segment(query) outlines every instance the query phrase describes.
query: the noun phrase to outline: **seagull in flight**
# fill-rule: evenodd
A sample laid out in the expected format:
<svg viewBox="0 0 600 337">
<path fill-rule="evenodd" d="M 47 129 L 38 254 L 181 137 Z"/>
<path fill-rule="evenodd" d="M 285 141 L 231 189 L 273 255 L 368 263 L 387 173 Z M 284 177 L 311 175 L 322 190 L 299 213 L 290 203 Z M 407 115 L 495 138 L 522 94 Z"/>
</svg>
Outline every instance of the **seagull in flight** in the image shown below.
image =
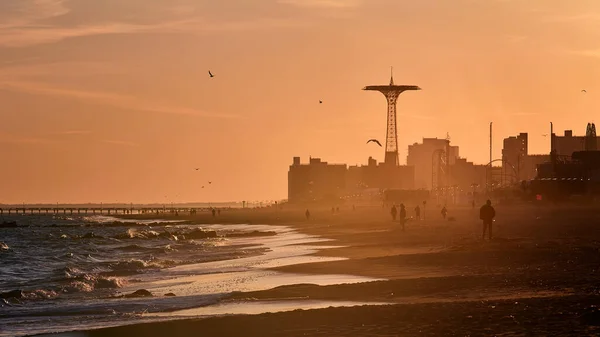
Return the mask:
<svg viewBox="0 0 600 337">
<path fill-rule="evenodd" d="M 319 104 L 322 104 L 324 102 L 321 100 L 319 100 Z"/>
<path fill-rule="evenodd" d="M 204 189 L 204 186 L 200 187 L 203 189 Z"/>
<path fill-rule="evenodd" d="M 583 93 L 587 93 L 588 92 L 584 89 L 580 91 Z"/>
<path fill-rule="evenodd" d="M 210 181 L 207 183 L 212 184 L 212 182 Z"/>
<path fill-rule="evenodd" d="M 371 139 L 367 141 L 367 144 L 371 142 L 373 142 L 380 146 L 381 147 L 382 147 L 381 143 L 377 140 L 375 139 Z"/>
<path fill-rule="evenodd" d="M 200 170 L 198 169 L 200 168 L 195 168 L 196 171 Z"/>
<path fill-rule="evenodd" d="M 208 72 L 210 77 L 213 78 L 214 76 L 210 70 Z"/>
</svg>

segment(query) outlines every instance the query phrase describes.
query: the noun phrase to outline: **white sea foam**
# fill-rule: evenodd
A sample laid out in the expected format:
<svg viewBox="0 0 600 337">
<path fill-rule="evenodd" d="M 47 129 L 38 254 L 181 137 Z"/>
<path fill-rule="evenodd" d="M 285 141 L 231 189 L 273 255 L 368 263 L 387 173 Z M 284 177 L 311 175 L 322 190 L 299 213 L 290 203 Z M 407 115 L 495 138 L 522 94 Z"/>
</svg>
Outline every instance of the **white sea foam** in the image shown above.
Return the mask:
<svg viewBox="0 0 600 337">
<path fill-rule="evenodd" d="M 142 322 L 157 321 L 190 315 L 202 316 L 214 309 L 214 313 L 255 313 L 259 305 L 244 302 L 222 304 L 221 300 L 233 292 L 266 290 L 277 286 L 305 283 L 324 285 L 372 281 L 376 279 L 347 275 L 301 275 L 276 272 L 269 268 L 293 264 L 340 260 L 341 258 L 311 256 L 317 250 L 335 247 L 326 239 L 300 233 L 289 227 L 253 225 L 210 225 L 202 228 L 220 233 L 238 231 L 276 232 L 276 235 L 227 238 L 183 240 L 174 241 L 159 229 L 147 228 L 158 233 L 151 236 L 130 235 L 127 227 L 109 227 L 93 228 L 96 235 L 76 240 L 60 238 L 62 231 L 69 230 L 68 237 L 81 237 L 90 232 L 89 228 L 60 227 L 52 229 L 57 235 L 47 244 L 53 262 L 67 266 L 52 270 L 55 275 L 59 272 L 63 291 L 52 293 L 48 290 L 47 302 L 60 298 L 64 299 L 52 305 L 23 302 L 17 307 L 0 308 L 0 336 L 14 336 L 95 328 Z M 324 306 L 353 305 L 357 303 L 310 302 L 294 302 L 269 303 L 268 310 L 278 311 L 296 308 L 312 308 Z M 118 298 L 114 296 L 130 294 L 139 289 L 146 289 L 155 296 L 147 298 Z M 15 239 L 18 254 L 27 254 L 27 245 Z M 190 229 L 176 225 L 178 231 L 198 230 L 197 225 Z M 47 229 L 40 229 L 36 235 L 48 235 Z M 15 288 L 2 288 L 0 279 L 0 293 Z M 164 297 L 168 293 L 174 293 L 177 297 Z M 55 249 L 62 249 L 69 250 L 59 254 Z M 113 239 L 125 234 L 129 238 Z M 66 252 L 72 252 L 72 257 L 65 257 Z M 35 289 L 51 289 L 41 287 Z"/>
</svg>

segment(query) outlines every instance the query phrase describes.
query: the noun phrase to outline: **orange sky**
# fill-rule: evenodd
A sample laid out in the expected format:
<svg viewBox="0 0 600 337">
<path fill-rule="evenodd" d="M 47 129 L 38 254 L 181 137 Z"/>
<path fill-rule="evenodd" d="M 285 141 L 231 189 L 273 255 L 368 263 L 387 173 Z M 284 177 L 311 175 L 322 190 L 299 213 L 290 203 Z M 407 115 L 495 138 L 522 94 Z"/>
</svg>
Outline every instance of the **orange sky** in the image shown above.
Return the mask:
<svg viewBox="0 0 600 337">
<path fill-rule="evenodd" d="M 398 103 L 398 126 L 401 164 L 405 162 L 407 145 L 426 137 L 445 137 L 447 131 L 463 157 L 482 164 L 488 158 L 488 123 L 495 121 L 494 156 L 499 158 L 502 138 L 522 132 L 530 132 L 530 152 L 548 152 L 548 124 L 552 120 L 558 133 L 567 128 L 581 135 L 599 107 L 600 87 L 600 3 L 596 0 L 412 0 L 5 0 L 0 2 L 0 156 L 1 202 L 141 202 L 259 200 L 286 198 L 287 170 L 293 156 L 318 156 L 330 162 L 365 163 L 370 155 L 382 161 L 383 149 L 365 145 L 367 138 L 385 139 L 385 100 L 380 93 L 360 91 L 366 85 L 388 83 L 390 65 L 395 67 L 395 83 L 421 85 L 423 91 L 403 93 Z M 217 76 L 211 79 L 206 73 L 209 69 Z"/>
</svg>

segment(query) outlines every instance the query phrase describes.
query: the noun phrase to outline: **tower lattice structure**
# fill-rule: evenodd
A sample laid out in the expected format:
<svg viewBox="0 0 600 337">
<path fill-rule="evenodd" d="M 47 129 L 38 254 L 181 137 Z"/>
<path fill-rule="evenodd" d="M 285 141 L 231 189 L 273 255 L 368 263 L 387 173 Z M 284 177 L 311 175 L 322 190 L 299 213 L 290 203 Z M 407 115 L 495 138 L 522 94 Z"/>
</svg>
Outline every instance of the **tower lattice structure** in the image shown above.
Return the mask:
<svg viewBox="0 0 600 337">
<path fill-rule="evenodd" d="M 387 122 L 386 135 L 385 158 L 385 164 L 399 166 L 398 149 L 397 122 L 396 111 L 397 99 L 402 92 L 410 90 L 422 90 L 418 86 L 412 85 L 395 85 L 393 78 L 393 72 L 392 72 L 389 85 L 377 85 L 367 86 L 362 90 L 379 91 L 384 95 L 387 101 Z"/>
</svg>

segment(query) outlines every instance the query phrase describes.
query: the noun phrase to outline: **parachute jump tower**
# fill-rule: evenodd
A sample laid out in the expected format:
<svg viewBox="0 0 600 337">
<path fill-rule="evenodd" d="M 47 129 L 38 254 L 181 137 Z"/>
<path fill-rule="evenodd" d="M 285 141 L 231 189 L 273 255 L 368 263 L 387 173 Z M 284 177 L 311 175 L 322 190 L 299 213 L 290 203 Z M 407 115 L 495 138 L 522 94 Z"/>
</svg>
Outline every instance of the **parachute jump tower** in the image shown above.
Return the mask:
<svg viewBox="0 0 600 337">
<path fill-rule="evenodd" d="M 379 91 L 386 97 L 387 103 L 387 127 L 386 140 L 385 159 L 384 163 L 387 165 L 399 166 L 396 118 L 396 105 L 398 97 L 402 92 L 410 90 L 422 90 L 418 86 L 412 85 L 395 85 L 393 79 L 393 68 L 392 71 L 389 85 L 373 85 L 364 87 L 363 90 L 375 91 Z"/>
</svg>

